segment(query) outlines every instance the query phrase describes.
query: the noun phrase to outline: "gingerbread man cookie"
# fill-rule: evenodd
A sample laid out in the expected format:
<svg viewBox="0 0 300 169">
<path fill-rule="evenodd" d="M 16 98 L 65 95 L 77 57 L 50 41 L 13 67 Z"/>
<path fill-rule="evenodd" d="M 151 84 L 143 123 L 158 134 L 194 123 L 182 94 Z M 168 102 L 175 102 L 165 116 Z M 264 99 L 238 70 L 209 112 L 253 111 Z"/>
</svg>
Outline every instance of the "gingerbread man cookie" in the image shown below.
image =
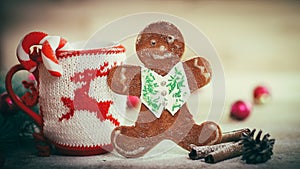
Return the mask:
<svg viewBox="0 0 300 169">
<path fill-rule="evenodd" d="M 183 148 L 190 151 L 190 143 L 198 146 L 215 144 L 220 142 L 222 136 L 220 128 L 216 123 L 208 121 L 199 125 L 194 122 L 192 114 L 189 111 L 186 102 L 191 93 L 209 83 L 212 74 L 210 66 L 207 60 L 201 57 L 196 57 L 186 61 L 182 62 L 180 60 L 184 52 L 185 44 L 181 33 L 176 26 L 168 22 L 160 21 L 148 25 L 138 36 L 136 42 L 136 51 L 139 58 L 144 65 L 143 67 L 138 66 L 128 65 L 117 66 L 110 71 L 107 81 L 110 88 L 118 94 L 139 96 L 142 102 L 139 114 L 134 126 L 120 126 L 114 129 L 111 136 L 112 144 L 117 152 L 126 157 L 139 157 L 143 155 L 164 139 L 168 139 L 173 141 Z"/>
</svg>

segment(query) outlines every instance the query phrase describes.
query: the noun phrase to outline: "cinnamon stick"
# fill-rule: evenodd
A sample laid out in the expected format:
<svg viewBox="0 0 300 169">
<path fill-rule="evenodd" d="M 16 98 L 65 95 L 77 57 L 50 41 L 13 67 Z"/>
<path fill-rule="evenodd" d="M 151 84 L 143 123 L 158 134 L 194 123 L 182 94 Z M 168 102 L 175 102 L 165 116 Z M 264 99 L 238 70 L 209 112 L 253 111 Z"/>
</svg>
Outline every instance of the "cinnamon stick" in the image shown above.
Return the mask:
<svg viewBox="0 0 300 169">
<path fill-rule="evenodd" d="M 243 128 L 245 129 L 236 130 L 228 132 L 223 133 L 221 142 L 220 144 L 205 146 L 199 146 L 191 145 L 192 150 L 189 154 L 189 157 L 194 160 L 204 158 L 206 163 L 214 163 L 242 155 L 242 149 L 243 147 L 240 140 L 243 133 L 250 133 L 250 130 L 247 128 Z"/>
<path fill-rule="evenodd" d="M 210 163 L 216 163 L 220 161 L 221 161 L 235 157 L 242 155 L 242 151 L 243 145 L 242 146 L 241 142 L 235 142 L 237 143 L 232 143 L 232 144 L 225 147 L 216 151 L 212 152 L 208 155 L 205 158 L 205 162 Z"/>
<path fill-rule="evenodd" d="M 215 151 L 217 151 L 233 144 L 233 142 L 229 142 L 227 143 L 218 144 L 214 145 L 204 146 L 199 146 L 191 145 L 192 150 L 191 151 L 189 154 L 189 157 L 193 160 L 197 160 L 203 158 L 204 158 L 211 153 Z"/>
<path fill-rule="evenodd" d="M 235 141 L 239 141 L 241 139 L 242 133 L 250 134 L 248 133 L 250 133 L 250 129 L 247 128 L 243 128 L 245 129 L 236 130 L 228 132 L 224 132 L 222 135 L 222 138 L 221 143 L 231 142 Z"/>
</svg>

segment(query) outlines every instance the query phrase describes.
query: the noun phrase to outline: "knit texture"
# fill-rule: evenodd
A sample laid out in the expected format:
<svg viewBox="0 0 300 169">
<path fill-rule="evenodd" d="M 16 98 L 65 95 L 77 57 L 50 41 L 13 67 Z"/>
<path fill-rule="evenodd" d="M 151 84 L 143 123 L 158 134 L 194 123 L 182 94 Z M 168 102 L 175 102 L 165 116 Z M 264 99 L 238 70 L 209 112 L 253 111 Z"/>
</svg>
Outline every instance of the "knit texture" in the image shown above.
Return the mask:
<svg viewBox="0 0 300 169">
<path fill-rule="evenodd" d="M 114 106 L 116 98 L 120 100 L 119 96 L 114 95 L 107 86 L 106 81 L 108 72 L 113 66 L 121 64 L 125 59 L 125 50 L 120 48 L 108 50 L 95 50 L 73 51 L 66 51 L 58 52 L 57 55 L 59 62 L 62 66 L 63 71 L 63 75 L 59 78 L 50 75 L 42 64 L 39 67 L 39 103 L 44 122 L 43 123 L 43 134 L 54 143 L 68 147 L 87 147 L 104 146 L 110 144 L 110 134 L 113 129 L 120 124 L 120 114 L 125 111 L 125 102 L 119 102 L 118 107 Z"/>
</svg>

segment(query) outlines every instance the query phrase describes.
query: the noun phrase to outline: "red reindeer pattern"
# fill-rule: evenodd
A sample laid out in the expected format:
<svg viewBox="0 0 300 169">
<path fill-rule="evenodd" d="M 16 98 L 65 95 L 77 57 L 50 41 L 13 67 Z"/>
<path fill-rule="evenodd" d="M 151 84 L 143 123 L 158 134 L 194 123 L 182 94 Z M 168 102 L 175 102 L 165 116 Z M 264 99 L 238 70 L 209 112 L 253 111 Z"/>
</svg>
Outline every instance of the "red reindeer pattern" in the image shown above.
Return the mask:
<svg viewBox="0 0 300 169">
<path fill-rule="evenodd" d="M 101 67 L 100 65 L 100 69 L 95 70 L 87 69 L 82 72 L 77 73 L 76 72 L 74 76 L 70 78 L 71 81 L 75 83 L 83 83 L 82 87 L 79 88 L 74 91 L 74 100 L 70 100 L 72 99 L 67 97 L 62 97 L 61 100 L 65 106 L 69 108 L 69 111 L 65 114 L 62 115 L 59 119 L 59 121 L 65 120 L 69 120 L 74 114 L 75 110 L 87 110 L 90 112 L 96 112 L 96 116 L 101 122 L 105 120 L 110 120 L 114 125 L 118 126 L 119 124 L 118 120 L 113 117 L 112 115 L 108 115 L 108 112 L 110 107 L 113 102 L 110 100 L 97 102 L 97 100 L 93 98 L 91 98 L 88 94 L 90 86 L 91 81 L 96 78 L 99 77 L 107 76 L 109 69 L 108 67 L 109 65 L 106 61 Z M 114 63 L 115 67 L 116 63 Z"/>
</svg>

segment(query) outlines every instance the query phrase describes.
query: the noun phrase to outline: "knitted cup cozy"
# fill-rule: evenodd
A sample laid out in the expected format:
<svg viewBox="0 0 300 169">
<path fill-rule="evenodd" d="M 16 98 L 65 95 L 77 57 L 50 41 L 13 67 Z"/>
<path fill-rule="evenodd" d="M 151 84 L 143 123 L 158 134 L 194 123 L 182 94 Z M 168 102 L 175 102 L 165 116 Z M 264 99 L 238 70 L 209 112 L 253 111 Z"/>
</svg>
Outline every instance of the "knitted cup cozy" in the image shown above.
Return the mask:
<svg viewBox="0 0 300 169">
<path fill-rule="evenodd" d="M 111 92 L 106 83 L 108 71 L 114 66 L 119 65 L 125 60 L 125 48 L 119 44 L 111 47 L 105 48 L 81 50 L 61 50 L 56 52 L 57 59 L 62 67 L 63 73 L 61 77 L 52 76 L 42 64 L 38 66 L 39 76 L 39 104 L 41 113 L 43 120 L 43 135 L 47 138 L 55 145 L 60 153 L 72 155 L 84 155 L 101 154 L 112 150 L 110 139 L 110 135 L 113 129 L 119 125 L 120 112 L 125 110 L 125 99 L 123 103 L 117 104 L 124 104 L 124 106 L 111 106 L 115 104 L 116 96 Z M 124 107 L 121 111 L 120 107 Z"/>
</svg>

